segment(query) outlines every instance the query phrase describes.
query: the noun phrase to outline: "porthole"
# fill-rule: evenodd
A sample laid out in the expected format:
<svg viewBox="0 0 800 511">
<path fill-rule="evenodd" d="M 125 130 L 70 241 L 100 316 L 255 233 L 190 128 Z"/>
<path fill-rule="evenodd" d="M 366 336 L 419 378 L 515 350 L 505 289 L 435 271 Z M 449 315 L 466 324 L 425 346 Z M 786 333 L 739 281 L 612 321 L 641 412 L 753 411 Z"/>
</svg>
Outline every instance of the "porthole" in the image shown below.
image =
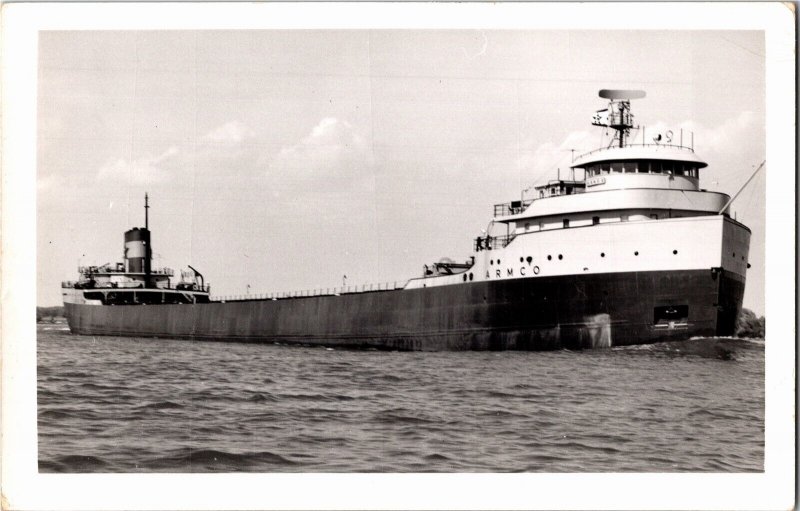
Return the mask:
<svg viewBox="0 0 800 511">
<path fill-rule="evenodd" d="M 679 252 L 677 250 L 673 250 L 673 254 L 675 255 Z"/>
<path fill-rule="evenodd" d="M 732 253 L 732 257 L 736 258 L 735 257 L 735 253 L 736 252 Z"/>
<path fill-rule="evenodd" d="M 524 262 L 524 259 L 521 255 L 520 259 L 520 263 Z"/>
<path fill-rule="evenodd" d="M 530 264 L 532 261 L 532 257 L 530 256 L 529 255 L 526 259 L 526 261 Z"/>
<path fill-rule="evenodd" d="M 559 260 L 562 260 L 563 259 L 563 255 L 561 254 L 559 254 L 558 257 Z"/>
<path fill-rule="evenodd" d="M 634 253 L 635 256 L 638 256 L 639 254 L 638 250 L 637 252 L 636 250 Z"/>
<path fill-rule="evenodd" d="M 601 257 L 605 257 L 605 253 L 603 252 L 600 253 Z"/>
<path fill-rule="evenodd" d="M 469 280 L 472 281 L 473 279 L 473 273 L 469 273 Z"/>
<path fill-rule="evenodd" d="M 501 262 L 500 259 L 498 259 L 497 262 L 498 266 Z"/>
<path fill-rule="evenodd" d="M 550 255 L 548 255 L 547 258 L 548 261 L 552 260 L 552 256 Z"/>
<path fill-rule="evenodd" d="M 490 260 L 490 265 L 493 265 L 494 264 L 494 260 Z"/>
<path fill-rule="evenodd" d="M 744 262 L 745 258 L 744 255 L 743 257 L 742 255 L 741 258 Z"/>
<path fill-rule="evenodd" d="M 465 273 L 463 276 L 463 281 L 466 281 L 467 280 L 467 276 Z"/>
</svg>

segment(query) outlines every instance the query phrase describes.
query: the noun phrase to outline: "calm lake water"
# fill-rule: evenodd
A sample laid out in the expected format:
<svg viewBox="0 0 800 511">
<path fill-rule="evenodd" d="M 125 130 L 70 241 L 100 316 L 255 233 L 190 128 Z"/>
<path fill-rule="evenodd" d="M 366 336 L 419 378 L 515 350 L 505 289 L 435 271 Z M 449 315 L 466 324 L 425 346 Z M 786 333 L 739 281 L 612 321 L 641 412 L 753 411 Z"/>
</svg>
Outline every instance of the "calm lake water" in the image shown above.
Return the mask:
<svg viewBox="0 0 800 511">
<path fill-rule="evenodd" d="M 246 344 L 70 335 L 64 324 L 38 325 L 38 412 L 39 468 L 41 472 L 477 472 L 762 471 L 764 455 L 764 341 L 712 339 L 577 352 L 467 352 L 419 353 L 337 350 L 262 344 Z"/>
</svg>

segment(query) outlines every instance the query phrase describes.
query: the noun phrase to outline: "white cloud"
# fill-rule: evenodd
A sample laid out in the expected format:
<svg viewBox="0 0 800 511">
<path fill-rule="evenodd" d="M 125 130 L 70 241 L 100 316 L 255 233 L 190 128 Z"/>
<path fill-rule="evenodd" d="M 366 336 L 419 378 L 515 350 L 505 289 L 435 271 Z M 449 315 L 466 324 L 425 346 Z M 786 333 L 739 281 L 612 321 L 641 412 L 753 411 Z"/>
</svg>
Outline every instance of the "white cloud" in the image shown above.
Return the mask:
<svg viewBox="0 0 800 511">
<path fill-rule="evenodd" d="M 321 184 L 333 185 L 337 182 L 342 183 L 361 179 L 371 174 L 373 163 L 371 151 L 365 139 L 349 122 L 326 116 L 310 132 L 309 134 L 296 144 L 282 148 L 268 165 L 271 176 L 277 178 L 287 174 L 296 178 L 321 180 Z"/>
<path fill-rule="evenodd" d="M 569 169 L 572 159 L 572 152 L 574 148 L 576 156 L 597 147 L 598 141 L 598 134 L 585 131 L 577 131 L 571 133 L 559 144 L 548 142 L 539 145 L 535 150 L 523 152 L 517 159 L 517 166 L 524 183 L 533 184 L 538 184 L 550 179 L 555 179 L 560 167 L 563 177 Z"/>
<path fill-rule="evenodd" d="M 110 180 L 125 180 L 132 184 L 145 184 L 162 182 L 167 180 L 171 177 L 168 172 L 162 169 L 160 165 L 180 154 L 178 147 L 172 146 L 162 153 L 156 156 L 151 156 L 139 158 L 132 161 L 121 158 L 108 163 L 101 168 L 98 173 L 98 179 L 103 181 Z"/>
<path fill-rule="evenodd" d="M 228 145 L 234 145 L 239 144 L 245 140 L 255 136 L 254 131 L 244 124 L 238 121 L 230 121 L 212 130 L 203 136 L 201 140 Z"/>
<path fill-rule="evenodd" d="M 755 135 L 756 123 L 755 114 L 751 111 L 743 111 L 737 116 L 729 119 L 722 125 L 710 128 L 691 122 L 683 123 L 680 127 L 695 132 L 695 144 L 699 150 L 710 151 L 717 153 L 728 153 L 743 149 L 742 145 L 751 135 Z M 763 131 L 763 126 L 759 129 Z"/>
<path fill-rule="evenodd" d="M 246 125 L 238 121 L 230 121 L 213 129 L 201 137 L 195 152 L 186 147 L 172 146 L 160 154 L 144 156 L 133 160 L 122 158 L 110 161 L 100 168 L 96 177 L 102 181 L 114 180 L 123 181 L 135 185 L 144 185 L 171 181 L 178 177 L 175 173 L 186 172 L 193 168 L 192 161 L 199 156 L 203 162 L 224 162 L 225 169 L 241 167 L 230 162 L 231 159 L 242 159 L 255 160 L 254 156 L 243 150 L 245 141 L 254 137 L 255 133 Z"/>
</svg>

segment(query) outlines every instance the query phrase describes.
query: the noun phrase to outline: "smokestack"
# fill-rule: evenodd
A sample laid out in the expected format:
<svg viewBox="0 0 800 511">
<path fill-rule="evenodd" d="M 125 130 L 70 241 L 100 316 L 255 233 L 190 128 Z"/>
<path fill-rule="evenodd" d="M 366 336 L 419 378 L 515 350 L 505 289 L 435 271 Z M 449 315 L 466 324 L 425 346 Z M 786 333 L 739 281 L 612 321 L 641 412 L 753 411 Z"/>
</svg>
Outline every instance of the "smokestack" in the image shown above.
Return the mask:
<svg viewBox="0 0 800 511">
<path fill-rule="evenodd" d="M 133 228 L 124 233 L 124 253 L 125 271 L 131 273 L 149 273 L 149 264 L 145 263 L 149 255 L 150 235 L 149 230 L 140 228 Z"/>
</svg>

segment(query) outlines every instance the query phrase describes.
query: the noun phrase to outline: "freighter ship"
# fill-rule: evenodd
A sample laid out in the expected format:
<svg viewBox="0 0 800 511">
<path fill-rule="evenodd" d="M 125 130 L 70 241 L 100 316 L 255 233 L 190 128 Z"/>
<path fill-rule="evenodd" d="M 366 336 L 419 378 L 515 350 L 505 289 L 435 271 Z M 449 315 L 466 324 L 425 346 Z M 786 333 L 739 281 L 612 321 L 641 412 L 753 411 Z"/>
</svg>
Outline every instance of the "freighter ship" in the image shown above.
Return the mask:
<svg viewBox="0 0 800 511">
<path fill-rule="evenodd" d="M 708 165 L 694 153 L 693 133 L 651 132 L 634 124 L 630 100 L 644 98 L 644 91 L 600 90 L 600 97 L 608 101 L 607 108 L 596 113 L 592 124 L 613 133 L 608 144 L 573 159 L 570 179 L 558 178 L 535 188 L 535 196 L 496 205 L 490 230 L 475 239 L 473 254 L 464 264 L 445 259 L 424 267 L 423 275 L 393 286 L 350 286 L 299 293 L 213 298 L 201 274 L 192 268 L 177 280 L 170 269 L 152 269 L 147 195 L 145 199 L 145 227 L 126 231 L 124 262 L 109 266 L 79 268 L 80 280 L 61 284 L 67 317 L 72 333 L 87 335 L 139 336 L 224 341 L 265 342 L 401 350 L 533 350 L 594 348 L 733 334 L 742 303 L 748 260 L 750 229 L 729 216 L 730 196 L 700 188 L 700 171 Z"/>
</svg>

